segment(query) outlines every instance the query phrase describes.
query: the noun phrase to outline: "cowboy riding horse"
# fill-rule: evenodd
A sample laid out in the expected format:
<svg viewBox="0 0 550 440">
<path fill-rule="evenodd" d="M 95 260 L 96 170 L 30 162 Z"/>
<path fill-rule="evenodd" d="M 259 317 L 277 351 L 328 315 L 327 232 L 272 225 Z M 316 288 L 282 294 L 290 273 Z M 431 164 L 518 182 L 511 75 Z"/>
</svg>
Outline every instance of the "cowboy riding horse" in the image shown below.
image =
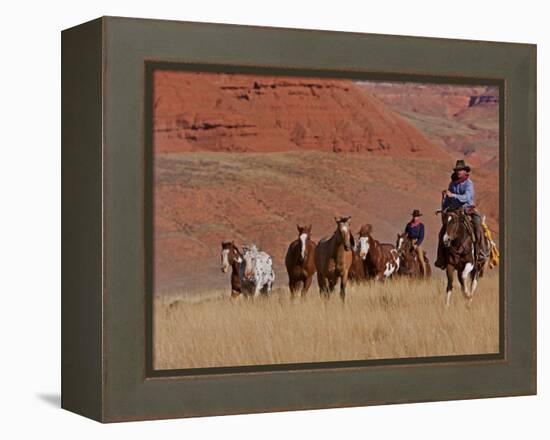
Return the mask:
<svg viewBox="0 0 550 440">
<path fill-rule="evenodd" d="M 474 199 L 474 185 L 470 175 L 471 168 L 466 164 L 464 160 L 457 160 L 448 188 L 442 194 L 442 209 L 437 213 L 442 212 L 442 227 L 439 236 L 437 255 L 435 266 L 445 271 L 447 264 L 445 250 L 446 247 L 443 239 L 446 229 L 446 221 L 449 217 L 446 214 L 450 212 L 456 212 L 460 220 L 471 237 L 474 244 L 474 260 L 476 264 L 480 269 L 480 274 L 490 254 L 489 243 L 485 235 L 482 217 L 475 208 Z"/>
</svg>

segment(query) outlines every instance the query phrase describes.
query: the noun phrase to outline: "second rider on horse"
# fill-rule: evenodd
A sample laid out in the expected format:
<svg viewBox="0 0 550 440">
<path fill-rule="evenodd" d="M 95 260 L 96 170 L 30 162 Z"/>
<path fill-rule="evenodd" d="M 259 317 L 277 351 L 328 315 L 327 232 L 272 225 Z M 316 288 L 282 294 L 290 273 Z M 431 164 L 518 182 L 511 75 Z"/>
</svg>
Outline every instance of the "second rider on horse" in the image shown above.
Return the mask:
<svg viewBox="0 0 550 440">
<path fill-rule="evenodd" d="M 475 195 L 473 182 L 470 177 L 471 168 L 467 165 L 464 160 L 457 160 L 451 176 L 451 180 L 447 190 L 443 191 L 442 196 L 442 212 L 450 210 L 454 211 L 461 210 L 470 217 L 473 228 L 474 238 L 475 238 L 476 260 L 480 261 L 484 259 L 487 253 L 485 247 L 484 231 L 482 223 L 482 218 L 475 208 L 474 197 Z M 439 235 L 437 254 L 437 259 L 434 264 L 441 269 L 445 269 L 444 248 L 442 242 L 445 226 L 445 221 Z"/>
<path fill-rule="evenodd" d="M 409 238 L 412 242 L 419 261 L 422 272 L 422 276 L 426 276 L 427 271 L 424 253 L 424 251 L 421 245 L 424 239 L 425 231 L 424 224 L 419 220 L 422 215 L 418 209 L 414 209 L 411 214 L 412 218 L 407 224 L 405 228 L 405 232 Z"/>
</svg>

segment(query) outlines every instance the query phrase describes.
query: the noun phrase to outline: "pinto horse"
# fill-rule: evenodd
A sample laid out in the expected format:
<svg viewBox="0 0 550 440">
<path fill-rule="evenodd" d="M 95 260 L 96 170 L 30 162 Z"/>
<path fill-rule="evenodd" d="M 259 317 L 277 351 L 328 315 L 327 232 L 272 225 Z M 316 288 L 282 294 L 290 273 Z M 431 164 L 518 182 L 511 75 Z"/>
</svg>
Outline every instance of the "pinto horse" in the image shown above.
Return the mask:
<svg viewBox="0 0 550 440">
<path fill-rule="evenodd" d="M 234 298 L 238 297 L 242 292 L 241 288 L 240 273 L 240 268 L 243 261 L 243 256 L 233 241 L 223 241 L 221 245 L 222 248 L 221 253 L 221 271 L 226 274 L 230 266 L 232 270 L 231 275 L 231 297 Z"/>
<path fill-rule="evenodd" d="M 410 239 L 407 233 L 403 232 L 397 234 L 396 248 L 400 257 L 400 265 L 399 272 L 400 274 L 409 276 L 413 278 L 426 278 L 431 277 L 431 269 L 428 258 L 424 255 L 424 258 L 426 270 L 425 276 L 422 271 L 422 266 L 418 258 L 418 255 L 414 247 L 413 241 Z"/>
<path fill-rule="evenodd" d="M 335 217 L 335 221 L 337 225 L 335 232 L 330 237 L 326 237 L 320 240 L 315 250 L 315 263 L 319 287 L 321 296 L 329 296 L 333 291 L 339 279 L 340 281 L 340 296 L 343 301 L 345 300 L 347 282 L 349 270 L 352 264 L 354 243 L 350 228 L 349 217 Z"/>
<path fill-rule="evenodd" d="M 447 279 L 446 306 L 449 307 L 453 286 L 453 281 L 454 271 L 456 270 L 463 295 L 468 300 L 468 304 L 471 304 L 474 292 L 477 286 L 479 273 L 479 269 L 475 263 L 474 248 L 474 244 L 471 233 L 466 225 L 465 214 L 460 211 L 443 210 L 441 213 L 443 221 L 442 235 L 441 239 L 444 245 L 443 252 L 445 263 Z"/>
<path fill-rule="evenodd" d="M 377 281 L 382 279 L 386 280 L 398 272 L 400 265 L 400 257 L 393 245 L 385 243 L 380 243 L 372 237 L 372 226 L 369 224 L 364 224 L 361 229 L 360 238 L 358 244 L 360 256 L 364 256 L 366 271 Z"/>
<path fill-rule="evenodd" d="M 289 246 L 285 258 L 285 263 L 289 280 L 289 288 L 292 295 L 296 293 L 301 285 L 301 295 L 305 295 L 310 288 L 315 270 L 314 256 L 316 247 L 316 243 L 310 239 L 312 226 L 311 224 L 306 226 L 297 225 L 298 235 L 298 239 L 293 241 Z"/>
</svg>

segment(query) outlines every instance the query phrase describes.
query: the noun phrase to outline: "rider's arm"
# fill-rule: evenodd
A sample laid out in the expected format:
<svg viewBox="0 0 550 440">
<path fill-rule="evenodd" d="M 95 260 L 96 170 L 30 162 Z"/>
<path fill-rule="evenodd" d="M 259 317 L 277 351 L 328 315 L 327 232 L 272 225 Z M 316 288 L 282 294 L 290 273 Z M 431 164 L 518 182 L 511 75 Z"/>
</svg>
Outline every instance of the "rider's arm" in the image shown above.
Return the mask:
<svg viewBox="0 0 550 440">
<path fill-rule="evenodd" d="M 444 209 L 448 207 L 449 205 L 449 198 L 447 197 L 445 197 L 442 202 L 442 209 Z"/>
<path fill-rule="evenodd" d="M 462 203 L 467 203 L 471 205 L 473 205 L 474 197 L 474 189 L 473 184 L 471 180 L 467 180 L 464 182 L 465 188 L 465 192 L 462 194 L 454 194 L 455 198 Z"/>
<path fill-rule="evenodd" d="M 441 209 L 443 209 L 447 208 L 450 204 L 450 199 L 448 196 L 444 196 L 442 201 L 442 205 Z M 451 191 L 452 185 L 452 181 L 448 186 L 448 191 Z"/>
</svg>

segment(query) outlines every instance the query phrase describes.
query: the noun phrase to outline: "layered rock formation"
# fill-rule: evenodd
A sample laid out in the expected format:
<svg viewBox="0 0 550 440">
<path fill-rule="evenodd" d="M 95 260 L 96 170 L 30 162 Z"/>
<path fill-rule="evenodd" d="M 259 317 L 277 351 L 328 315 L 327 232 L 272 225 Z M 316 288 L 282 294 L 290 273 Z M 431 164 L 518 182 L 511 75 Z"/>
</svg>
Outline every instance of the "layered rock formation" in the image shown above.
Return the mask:
<svg viewBox="0 0 550 440">
<path fill-rule="evenodd" d="M 418 157 L 446 155 L 419 131 L 377 100 L 364 93 L 353 82 L 312 78 L 277 77 L 183 72 L 156 71 L 154 79 L 154 139 L 156 152 L 222 151 L 239 152 L 265 152 L 299 150 L 308 150 L 360 152 Z"/>
</svg>

